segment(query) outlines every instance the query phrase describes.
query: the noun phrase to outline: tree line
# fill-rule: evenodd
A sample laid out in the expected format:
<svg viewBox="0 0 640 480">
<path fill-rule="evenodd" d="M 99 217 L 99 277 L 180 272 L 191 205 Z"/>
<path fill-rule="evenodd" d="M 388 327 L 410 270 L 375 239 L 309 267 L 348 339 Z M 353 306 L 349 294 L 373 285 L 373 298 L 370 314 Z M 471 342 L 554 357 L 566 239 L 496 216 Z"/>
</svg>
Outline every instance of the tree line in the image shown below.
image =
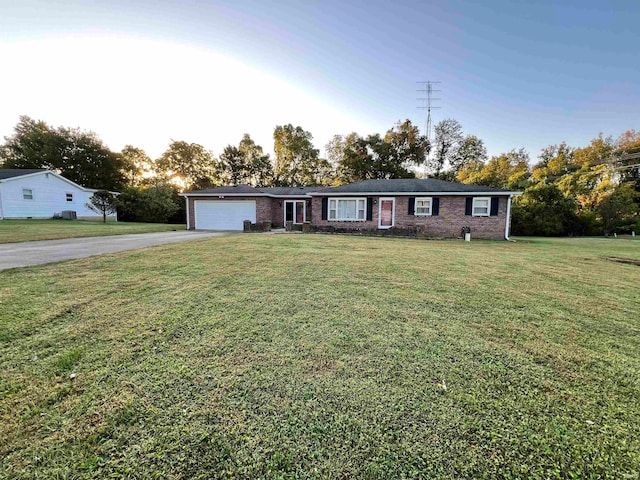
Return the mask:
<svg viewBox="0 0 640 480">
<path fill-rule="evenodd" d="M 274 159 L 246 133 L 237 145 L 227 145 L 217 158 L 201 144 L 173 140 L 159 158 L 153 160 L 141 149 L 128 144 L 119 152 L 112 152 L 95 133 L 64 127 L 52 127 L 43 121 L 21 116 L 12 134 L 0 148 L 0 168 L 45 168 L 53 170 L 77 183 L 94 188 L 121 191 L 118 202 L 120 218 L 134 221 L 183 222 L 185 214 L 184 202 L 178 192 L 232 184 L 246 184 L 258 187 L 315 185 L 330 186 L 370 179 L 407 178 L 426 175 L 445 180 L 523 191 L 513 202 L 513 233 L 531 235 L 580 235 L 629 230 L 636 223 L 640 198 L 640 175 L 635 154 L 640 152 L 640 134 L 631 129 L 615 139 L 601 135 L 586 146 L 575 148 L 562 143 L 544 148 L 534 165 L 525 149 L 516 149 L 489 158 L 483 141 L 475 135 L 465 134 L 460 123 L 453 119 L 446 119 L 435 125 L 433 142 L 429 142 L 409 120 L 396 123 L 383 134 L 375 133 L 364 136 L 354 133 L 335 135 L 325 147 L 326 158 L 321 157 L 310 132 L 292 124 L 276 126 L 273 133 Z"/>
</svg>

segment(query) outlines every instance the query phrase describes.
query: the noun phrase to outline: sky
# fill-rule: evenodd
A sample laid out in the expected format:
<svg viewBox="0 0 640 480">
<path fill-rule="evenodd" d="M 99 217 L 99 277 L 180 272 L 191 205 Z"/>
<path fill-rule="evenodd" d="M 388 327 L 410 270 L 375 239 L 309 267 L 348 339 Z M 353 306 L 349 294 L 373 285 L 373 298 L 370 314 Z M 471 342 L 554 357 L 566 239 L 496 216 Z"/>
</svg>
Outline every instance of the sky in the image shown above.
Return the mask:
<svg viewBox="0 0 640 480">
<path fill-rule="evenodd" d="M 382 134 L 397 122 L 408 118 L 424 131 L 426 112 L 420 109 L 420 81 L 439 81 L 432 122 L 452 117 L 460 122 L 465 133 L 481 137 L 491 155 L 525 147 L 534 163 L 542 147 L 564 141 L 573 146 L 583 146 L 600 133 L 616 137 L 626 130 L 640 128 L 640 1 L 589 0 L 429 1 L 328 0 L 308 1 L 87 0 L 0 0 L 0 138 L 11 135 L 21 114 L 55 125 L 95 131 L 111 149 L 119 150 L 128 143 L 143 149 L 156 159 L 173 139 L 199 143 L 219 155 L 227 144 L 237 145 L 246 132 L 269 153 L 273 150 L 273 127 L 290 123 L 310 131 L 321 151 L 334 134 Z"/>
</svg>

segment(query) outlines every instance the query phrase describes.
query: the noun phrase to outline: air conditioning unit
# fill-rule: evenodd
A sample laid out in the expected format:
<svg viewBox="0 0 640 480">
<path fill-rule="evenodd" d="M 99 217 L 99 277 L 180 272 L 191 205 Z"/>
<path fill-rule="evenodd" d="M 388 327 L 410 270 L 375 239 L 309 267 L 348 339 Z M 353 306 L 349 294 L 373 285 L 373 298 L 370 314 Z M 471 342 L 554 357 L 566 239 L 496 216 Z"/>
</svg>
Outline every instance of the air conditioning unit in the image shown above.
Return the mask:
<svg viewBox="0 0 640 480">
<path fill-rule="evenodd" d="M 63 219 L 72 220 L 76 220 L 77 218 L 77 216 L 76 211 L 67 210 L 61 212 L 61 218 Z"/>
</svg>

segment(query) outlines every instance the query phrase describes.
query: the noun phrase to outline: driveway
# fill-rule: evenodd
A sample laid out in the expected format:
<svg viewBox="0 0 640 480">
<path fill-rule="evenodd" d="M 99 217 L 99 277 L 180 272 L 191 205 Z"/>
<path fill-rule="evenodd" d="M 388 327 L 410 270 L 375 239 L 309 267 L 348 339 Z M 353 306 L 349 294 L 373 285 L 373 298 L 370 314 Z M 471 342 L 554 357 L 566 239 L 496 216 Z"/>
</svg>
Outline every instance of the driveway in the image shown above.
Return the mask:
<svg viewBox="0 0 640 480">
<path fill-rule="evenodd" d="M 213 232 L 174 231 L 166 232 L 91 237 L 0 244 L 0 270 L 55 262 L 142 248 L 152 246 L 224 235 L 229 232 Z"/>
</svg>

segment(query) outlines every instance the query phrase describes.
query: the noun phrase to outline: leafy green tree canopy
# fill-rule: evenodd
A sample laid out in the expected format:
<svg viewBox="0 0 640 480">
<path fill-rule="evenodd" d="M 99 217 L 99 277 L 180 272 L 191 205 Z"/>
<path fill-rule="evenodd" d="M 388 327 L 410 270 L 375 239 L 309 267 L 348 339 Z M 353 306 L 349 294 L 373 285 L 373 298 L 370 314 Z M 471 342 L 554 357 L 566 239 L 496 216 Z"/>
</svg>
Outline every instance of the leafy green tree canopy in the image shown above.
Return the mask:
<svg viewBox="0 0 640 480">
<path fill-rule="evenodd" d="M 202 189 L 212 187 L 215 183 L 215 164 L 212 154 L 201 145 L 194 143 L 188 143 L 184 141 L 172 141 L 168 148 L 156 162 L 158 172 L 164 174 L 167 180 L 177 185 L 182 189 Z"/>
<path fill-rule="evenodd" d="M 102 142 L 95 133 L 62 127 L 55 128 L 42 121 L 32 119 L 27 116 L 21 116 L 12 136 L 6 138 L 5 146 L 1 151 L 2 157 L 1 162 L 3 168 L 40 168 L 52 170 L 81 185 L 92 188 L 117 189 L 123 185 L 122 161 L 119 155 L 109 150 Z"/>
<path fill-rule="evenodd" d="M 117 197 L 109 191 L 103 190 L 98 190 L 90 198 L 86 206 L 95 212 L 101 214 L 103 218 L 103 223 L 106 223 L 107 214 L 108 215 L 117 211 Z"/>
</svg>

